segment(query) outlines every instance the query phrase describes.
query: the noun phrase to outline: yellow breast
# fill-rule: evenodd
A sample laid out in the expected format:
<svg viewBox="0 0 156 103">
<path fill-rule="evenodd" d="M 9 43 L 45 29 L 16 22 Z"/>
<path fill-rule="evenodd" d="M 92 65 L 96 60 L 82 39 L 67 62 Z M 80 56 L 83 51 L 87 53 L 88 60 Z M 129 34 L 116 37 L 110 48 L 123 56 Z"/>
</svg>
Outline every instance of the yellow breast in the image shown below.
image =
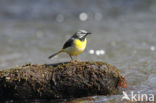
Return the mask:
<svg viewBox="0 0 156 103">
<path fill-rule="evenodd" d="M 84 41 L 78 40 L 80 39 L 75 39 L 74 44 L 77 49 L 81 51 L 83 51 L 85 49 L 87 42 L 86 38 Z"/>
<path fill-rule="evenodd" d="M 80 39 L 75 39 L 74 43 L 76 51 L 75 49 L 75 53 L 74 51 L 73 55 L 78 55 L 82 53 L 85 49 L 86 48 L 87 40 L 85 39 L 84 41 L 78 40 Z"/>
<path fill-rule="evenodd" d="M 84 41 L 78 40 L 80 39 L 75 39 L 74 42 L 73 46 L 69 48 L 68 47 L 65 51 L 69 54 L 73 56 L 76 56 L 80 54 L 84 51 L 86 47 L 87 42 L 86 38 Z"/>
</svg>

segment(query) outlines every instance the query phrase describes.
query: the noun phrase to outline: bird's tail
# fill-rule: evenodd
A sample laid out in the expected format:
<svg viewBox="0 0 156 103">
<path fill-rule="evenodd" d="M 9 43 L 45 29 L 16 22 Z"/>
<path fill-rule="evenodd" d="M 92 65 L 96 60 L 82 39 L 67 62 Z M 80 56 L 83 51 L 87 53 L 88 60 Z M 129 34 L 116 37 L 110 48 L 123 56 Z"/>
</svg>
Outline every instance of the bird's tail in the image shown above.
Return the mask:
<svg viewBox="0 0 156 103">
<path fill-rule="evenodd" d="M 55 53 L 48 57 L 50 59 L 55 56 L 59 54 L 60 53 L 64 52 L 64 49 L 61 50 Z"/>
</svg>

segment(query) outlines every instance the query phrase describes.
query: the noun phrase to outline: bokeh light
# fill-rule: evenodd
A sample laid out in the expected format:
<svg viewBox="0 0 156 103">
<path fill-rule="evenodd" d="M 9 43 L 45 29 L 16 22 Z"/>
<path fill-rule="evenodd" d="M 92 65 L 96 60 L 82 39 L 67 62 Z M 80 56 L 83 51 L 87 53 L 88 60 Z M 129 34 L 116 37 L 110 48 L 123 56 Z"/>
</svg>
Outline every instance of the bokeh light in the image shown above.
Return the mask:
<svg viewBox="0 0 156 103">
<path fill-rule="evenodd" d="M 88 18 L 88 14 L 84 12 L 82 12 L 81 14 L 80 12 L 79 19 L 82 21 L 86 21 Z"/>
</svg>

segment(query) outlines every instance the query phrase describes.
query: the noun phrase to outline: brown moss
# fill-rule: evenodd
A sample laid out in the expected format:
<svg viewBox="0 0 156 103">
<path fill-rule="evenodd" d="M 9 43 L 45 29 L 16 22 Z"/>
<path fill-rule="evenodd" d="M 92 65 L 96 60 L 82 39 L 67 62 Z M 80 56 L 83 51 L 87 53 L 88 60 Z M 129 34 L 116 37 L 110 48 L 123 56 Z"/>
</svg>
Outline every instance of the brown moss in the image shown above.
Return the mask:
<svg viewBox="0 0 156 103">
<path fill-rule="evenodd" d="M 109 95 L 116 94 L 120 91 L 119 90 L 118 86 L 121 86 L 118 84 L 124 83 L 126 84 L 118 69 L 115 67 L 103 62 L 91 62 L 87 61 L 89 62 L 79 62 L 73 63 L 67 62 L 63 63 L 51 64 L 38 65 L 34 64 L 27 64 L 20 67 L 13 68 L 1 71 L 0 72 L 0 98 L 52 98 L 71 98 L 87 96 L 94 95 Z"/>
</svg>

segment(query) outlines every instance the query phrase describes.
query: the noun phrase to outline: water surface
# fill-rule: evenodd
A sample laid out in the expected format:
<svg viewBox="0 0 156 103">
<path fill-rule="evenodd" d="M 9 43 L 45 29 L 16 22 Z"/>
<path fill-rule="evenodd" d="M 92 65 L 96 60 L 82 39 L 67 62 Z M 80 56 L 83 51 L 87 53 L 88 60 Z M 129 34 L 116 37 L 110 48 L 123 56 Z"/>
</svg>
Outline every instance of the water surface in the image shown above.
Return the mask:
<svg viewBox="0 0 156 103">
<path fill-rule="evenodd" d="M 128 1 L 118 0 L 121 2 L 105 2 L 107 3 L 100 6 L 101 2 L 97 2 L 92 1 L 88 7 L 83 6 L 89 2 L 82 3 L 81 8 L 74 8 L 74 6 L 79 7 L 82 1 L 78 2 L 74 1 L 65 3 L 60 1 L 55 1 L 51 3 L 50 1 L 41 2 L 28 2 L 25 0 L 22 2 L 15 3 L 11 6 L 11 1 L 6 2 L 2 0 L 0 5 L 4 4 L 6 6 L 1 6 L 0 16 L 0 70 L 25 64 L 30 62 L 38 64 L 53 63 L 65 61 L 69 61 L 71 59 L 65 54 L 61 54 L 57 56 L 51 60 L 48 60 L 48 56 L 62 48 L 64 42 L 75 32 L 80 29 L 86 29 L 94 34 L 88 37 L 88 41 L 87 48 L 84 53 L 79 56 L 83 61 L 91 60 L 94 61 L 103 61 L 113 65 L 117 67 L 126 78 L 128 87 L 128 88 L 124 90 L 128 93 L 132 91 L 141 93 L 152 94 L 156 95 L 156 50 L 155 52 L 156 44 L 156 2 L 146 2 L 146 0 L 139 2 L 139 0 L 133 1 Z M 95 103 L 99 103 L 106 102 L 112 103 L 121 102 L 122 93 L 121 95 L 109 96 L 94 96 Z M 25 101 L 25 103 L 53 103 L 53 100 L 37 100 L 35 101 Z M 81 103 L 92 102 L 87 98 L 82 98 L 74 101 L 78 102 L 76 103 L 83 102 Z M 80 20 L 79 15 L 82 13 L 86 13 L 87 17 L 87 20 L 83 21 Z M 24 6 L 25 3 L 30 5 L 31 9 Z M 103 49 L 104 53 L 100 55 L 98 51 Z M 94 54 L 90 54 L 90 50 L 94 50 L 96 52 Z M 10 101 L 12 102 L 19 103 L 19 101 Z"/>
</svg>

